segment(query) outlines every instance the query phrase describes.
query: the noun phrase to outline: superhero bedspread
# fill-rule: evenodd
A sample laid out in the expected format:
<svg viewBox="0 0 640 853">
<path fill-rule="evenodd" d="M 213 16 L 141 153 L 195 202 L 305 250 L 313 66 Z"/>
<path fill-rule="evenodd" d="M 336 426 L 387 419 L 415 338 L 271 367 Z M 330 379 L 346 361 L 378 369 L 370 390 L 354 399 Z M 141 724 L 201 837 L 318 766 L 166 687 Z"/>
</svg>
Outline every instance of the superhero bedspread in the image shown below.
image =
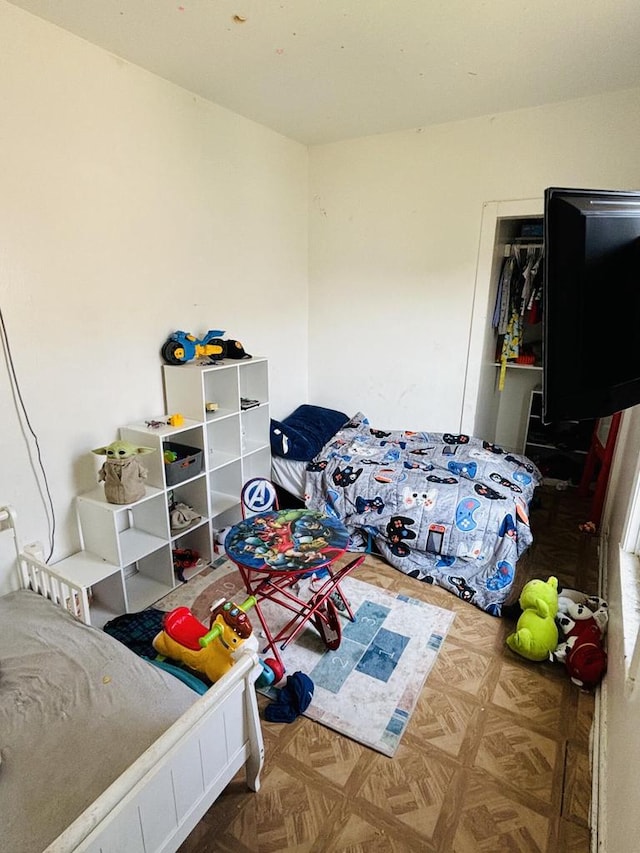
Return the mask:
<svg viewBox="0 0 640 853">
<path fill-rule="evenodd" d="M 516 562 L 532 541 L 527 511 L 534 490 L 542 478 L 537 468 L 525 457 L 512 455 L 478 438 L 454 434 L 379 430 L 372 428 L 364 415 L 358 413 L 326 444 L 318 456 L 307 465 L 305 485 L 308 506 L 338 516 L 346 525 L 355 543 L 373 539 L 381 554 L 394 566 L 414 578 L 439 585 L 497 617 L 514 581 Z"/>
</svg>

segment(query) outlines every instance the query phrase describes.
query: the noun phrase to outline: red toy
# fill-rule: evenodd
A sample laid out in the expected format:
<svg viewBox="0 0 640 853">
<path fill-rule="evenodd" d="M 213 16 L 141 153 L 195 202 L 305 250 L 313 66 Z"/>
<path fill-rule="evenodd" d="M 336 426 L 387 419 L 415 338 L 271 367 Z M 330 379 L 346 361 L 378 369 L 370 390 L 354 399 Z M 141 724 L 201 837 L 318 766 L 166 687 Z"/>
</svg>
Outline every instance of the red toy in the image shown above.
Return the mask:
<svg viewBox="0 0 640 853">
<path fill-rule="evenodd" d="M 607 665 L 607 656 L 602 646 L 599 628 L 593 619 L 586 623 L 578 623 L 586 625 L 579 635 L 573 637 L 565 644 L 566 650 L 565 665 L 573 683 L 586 690 L 591 690 L 599 684 L 606 671 Z"/>
<path fill-rule="evenodd" d="M 578 593 L 573 600 L 568 597 L 562 598 L 563 607 L 557 618 L 560 634 L 564 638 L 551 657 L 555 660 L 564 662 L 572 682 L 583 689 L 590 690 L 598 685 L 606 672 L 607 664 L 607 655 L 603 646 L 603 639 L 607 623 L 606 603 L 594 596 L 576 600 L 581 597 Z"/>
<path fill-rule="evenodd" d="M 204 674 L 213 684 L 233 666 L 235 659 L 234 652 L 246 643 L 257 652 L 258 644 L 246 611 L 255 605 L 256 598 L 250 595 L 240 606 L 223 599 L 212 606 L 209 631 L 187 607 L 179 607 L 166 614 L 163 620 L 163 628 L 153 640 L 153 646 L 160 655 L 183 663 L 192 670 Z M 260 661 L 262 671 L 256 683 L 259 687 L 273 683 L 276 674 L 267 662 Z"/>
</svg>

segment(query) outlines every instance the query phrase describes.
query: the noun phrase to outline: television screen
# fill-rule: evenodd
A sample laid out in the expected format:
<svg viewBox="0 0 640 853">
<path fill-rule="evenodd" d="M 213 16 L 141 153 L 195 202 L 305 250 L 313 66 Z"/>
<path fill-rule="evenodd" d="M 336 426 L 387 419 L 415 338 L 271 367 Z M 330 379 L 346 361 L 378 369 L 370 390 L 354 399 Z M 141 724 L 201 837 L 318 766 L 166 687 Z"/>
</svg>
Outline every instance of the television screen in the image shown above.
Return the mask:
<svg viewBox="0 0 640 853">
<path fill-rule="evenodd" d="M 544 290 L 543 419 L 546 423 L 602 417 L 640 403 L 640 192 L 550 188 L 545 191 L 544 228 Z"/>
</svg>

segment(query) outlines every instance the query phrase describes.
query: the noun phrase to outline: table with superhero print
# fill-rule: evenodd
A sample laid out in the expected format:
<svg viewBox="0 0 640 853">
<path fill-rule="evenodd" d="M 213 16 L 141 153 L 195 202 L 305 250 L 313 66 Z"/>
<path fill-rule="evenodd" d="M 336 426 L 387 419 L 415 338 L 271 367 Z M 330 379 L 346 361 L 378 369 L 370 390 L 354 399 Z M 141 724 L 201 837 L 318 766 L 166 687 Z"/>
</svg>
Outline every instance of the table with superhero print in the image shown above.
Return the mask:
<svg viewBox="0 0 640 853">
<path fill-rule="evenodd" d="M 263 653 L 271 652 L 284 668 L 280 652 L 297 637 L 309 621 L 315 626 L 328 649 L 337 649 L 341 640 L 341 627 L 336 602 L 351 621 L 356 621 L 348 601 L 340 587 L 340 582 L 364 560 L 364 554 L 336 570 L 336 562 L 348 549 L 350 535 L 340 520 L 317 511 L 304 509 L 284 509 L 264 512 L 248 517 L 231 528 L 225 540 L 225 551 L 238 569 L 248 594 L 257 598 L 255 610 L 268 640 Z M 272 601 L 294 614 L 274 636 L 266 620 L 260 604 L 265 600 Z M 315 575 L 309 598 L 302 597 L 300 581 Z"/>
</svg>

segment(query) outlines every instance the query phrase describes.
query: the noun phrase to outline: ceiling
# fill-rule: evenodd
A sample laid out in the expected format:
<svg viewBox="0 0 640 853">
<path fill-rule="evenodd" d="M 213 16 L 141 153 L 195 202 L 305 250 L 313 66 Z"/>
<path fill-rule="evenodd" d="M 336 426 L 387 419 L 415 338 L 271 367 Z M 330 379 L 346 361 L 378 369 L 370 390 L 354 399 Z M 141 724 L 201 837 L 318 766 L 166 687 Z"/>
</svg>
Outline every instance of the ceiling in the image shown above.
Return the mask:
<svg viewBox="0 0 640 853">
<path fill-rule="evenodd" d="M 640 7 L 635 0 L 407 0 L 11 0 L 14 4 L 123 58 L 216 103 L 305 144 L 316 144 L 452 121 L 560 101 L 640 85 Z"/>
</svg>

